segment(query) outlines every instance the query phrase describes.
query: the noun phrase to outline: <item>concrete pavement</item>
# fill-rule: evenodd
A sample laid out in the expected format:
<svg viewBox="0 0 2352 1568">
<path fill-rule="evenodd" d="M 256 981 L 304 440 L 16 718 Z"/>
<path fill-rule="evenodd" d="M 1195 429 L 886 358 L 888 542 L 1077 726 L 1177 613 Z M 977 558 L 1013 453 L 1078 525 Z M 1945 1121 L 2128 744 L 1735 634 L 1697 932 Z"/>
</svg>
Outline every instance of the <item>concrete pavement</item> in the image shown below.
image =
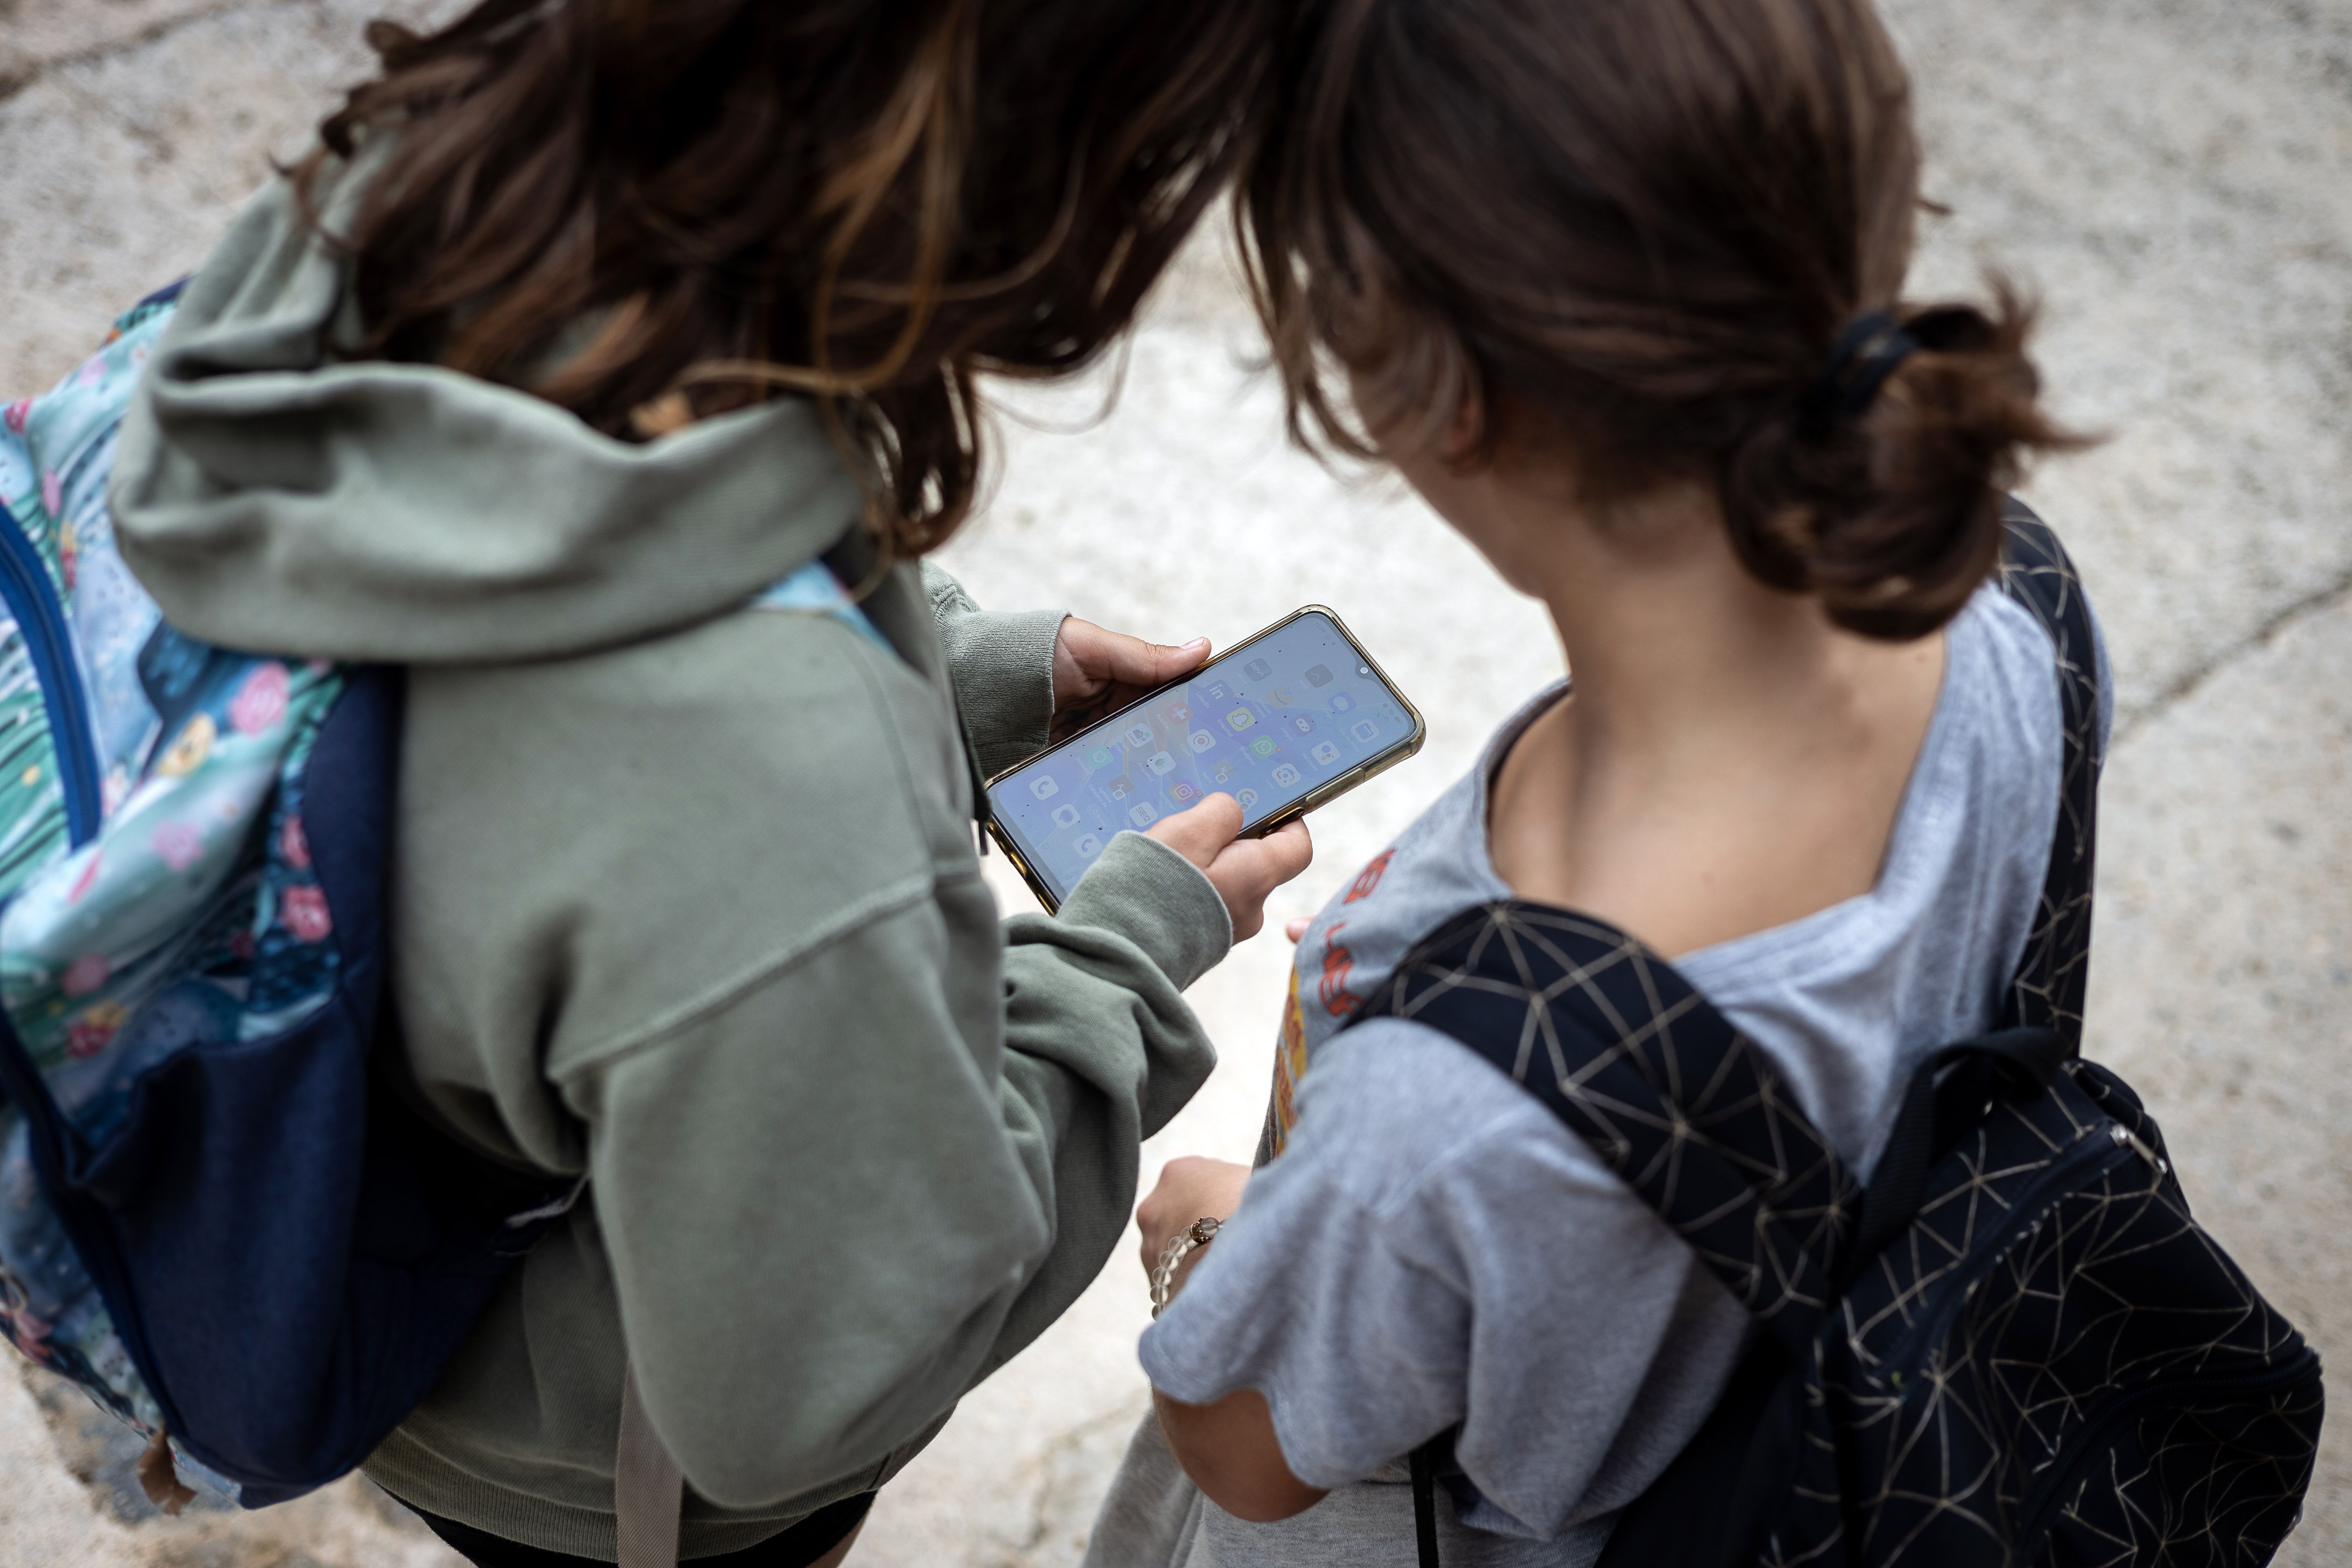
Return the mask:
<svg viewBox="0 0 2352 1568">
<path fill-rule="evenodd" d="M 2057 407 L 2107 443 L 2035 476 L 2028 492 L 2074 547 L 2112 645 L 2120 707 L 2105 803 L 2091 1049 L 2133 1077 L 2165 1123 L 2201 1217 L 2334 1362 L 2352 1365 L 2352 1163 L 2336 1131 L 2352 1120 L 2352 822 L 2345 800 L 2352 757 L 2352 5 L 2344 0 L 1887 0 L 1919 81 L 1933 195 L 1952 216 L 1927 221 L 1916 295 L 1969 286 L 1987 264 L 2015 273 L 2047 301 L 2041 355 Z M 1213 244 L 1199 245 L 1162 292 L 1128 355 L 1116 408 L 1097 419 L 1113 377 L 1011 396 L 994 500 L 948 557 L 985 604 L 1052 605 L 1155 636 L 1234 637 L 1309 600 L 1339 608 L 1432 719 L 1424 755 L 1318 816 L 1318 864 L 1284 897 L 1284 913 L 1315 908 L 1471 758 L 1493 724 L 1559 667 L 1544 621 L 1392 484 L 1336 478 L 1283 445 L 1273 389 L 1245 368 L 1255 335 Z M 0 386 L 32 391 L 65 371 L 119 306 L 190 268 L 274 155 L 291 156 L 333 89 L 360 68 L 361 0 L 0 0 L 0 272 L 15 284 L 0 342 Z M 853 1561 L 871 1568 L 1044 1568 L 1075 1562 L 1103 1482 L 1144 1397 L 1131 1347 L 1147 1317 L 1139 1269 L 1122 1254 L 1063 1323 L 976 1394 L 883 1501 Z M 129 1490 L 104 1436 L 0 1375 L 0 1538 L 10 1563 L 446 1568 L 456 1561 L 354 1486 L 290 1513 L 161 1521 Z M 1246 1156 L 1261 1112 L 1286 952 L 1277 934 L 1246 944 L 1192 993 L 1226 1055 L 1210 1088 L 1146 1153 L 1145 1178 L 1179 1152 Z M 2352 1563 L 2352 1438 L 2337 1421 L 2305 1524 L 2281 1561 L 2309 1568 Z"/>
</svg>

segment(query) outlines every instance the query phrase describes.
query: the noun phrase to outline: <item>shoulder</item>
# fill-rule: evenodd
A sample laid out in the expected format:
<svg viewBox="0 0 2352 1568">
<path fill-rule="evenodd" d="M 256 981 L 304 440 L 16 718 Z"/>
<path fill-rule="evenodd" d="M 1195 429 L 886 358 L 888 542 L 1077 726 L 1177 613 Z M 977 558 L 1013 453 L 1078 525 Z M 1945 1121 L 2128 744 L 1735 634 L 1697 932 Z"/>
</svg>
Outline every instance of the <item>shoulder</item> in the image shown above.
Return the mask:
<svg viewBox="0 0 2352 1568">
<path fill-rule="evenodd" d="M 1965 818 L 1979 834 L 2001 828 L 2018 835 L 2017 852 L 2032 861 L 2047 855 L 2049 818 L 2054 812 L 2063 768 L 2064 726 L 2053 645 L 2042 622 L 1997 586 L 1987 584 L 1948 628 L 1946 691 L 1919 772 L 1919 783 L 1943 814 Z"/>
<path fill-rule="evenodd" d="M 452 773 L 496 778 L 566 795 L 667 789 L 720 811 L 703 826 L 782 843 L 806 838 L 810 815 L 910 806 L 961 777 L 946 696 L 893 653 L 830 616 L 753 606 L 678 632 L 578 657 L 524 663 L 413 668 L 410 678 L 411 750 L 457 747 L 434 760 Z M 572 832 L 634 837 L 640 826 L 615 813 L 608 822 L 572 822 Z"/>
<path fill-rule="evenodd" d="M 1298 1121 L 1284 1153 L 1264 1174 L 1315 1180 L 1381 1216 L 1394 1217 L 1418 1205 L 1515 1204 L 1535 1188 L 1625 1191 L 1586 1146 L 1538 1100 L 1476 1054 L 1428 1026 L 1384 1016 L 1340 1031 L 1316 1054 L 1298 1090 Z"/>
<path fill-rule="evenodd" d="M 1979 752 L 2001 752 L 2022 747 L 2025 756 L 2037 760 L 2045 753 L 2054 765 L 2062 745 L 2063 723 L 2053 642 L 2040 620 L 1994 584 L 1979 589 L 1948 630 L 1947 699 L 1959 727 Z"/>
</svg>

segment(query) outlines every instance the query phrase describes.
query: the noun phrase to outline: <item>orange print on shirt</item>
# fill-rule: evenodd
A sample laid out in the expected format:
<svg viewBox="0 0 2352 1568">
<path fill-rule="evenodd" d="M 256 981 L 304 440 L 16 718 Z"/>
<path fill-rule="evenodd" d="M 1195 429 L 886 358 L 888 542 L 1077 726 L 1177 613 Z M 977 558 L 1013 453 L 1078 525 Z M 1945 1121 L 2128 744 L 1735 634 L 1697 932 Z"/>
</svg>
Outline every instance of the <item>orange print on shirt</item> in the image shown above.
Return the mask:
<svg viewBox="0 0 2352 1568">
<path fill-rule="evenodd" d="M 1347 981 L 1352 970 L 1352 952 L 1346 947 L 1339 944 L 1337 939 L 1347 922 L 1338 922 L 1327 930 L 1321 975 L 1318 989 L 1319 999 L 1328 1013 L 1334 1016 L 1344 1017 L 1351 1015 L 1360 1004 L 1360 999 L 1347 988 Z"/>
<path fill-rule="evenodd" d="M 1367 865 L 1355 880 L 1342 901 L 1349 904 L 1357 902 L 1370 896 L 1376 889 L 1393 858 L 1396 850 L 1392 847 L 1384 851 Z"/>
<path fill-rule="evenodd" d="M 1275 1068 L 1270 1152 L 1280 1154 L 1296 1122 L 1295 1091 L 1307 1067 L 1300 964 L 1294 964 Z M 1333 924 L 1323 934 L 1324 948 L 1317 987 L 1318 1001 L 1331 1016 L 1346 1017 L 1360 1008 L 1362 1000 L 1347 986 L 1353 969 L 1352 952 L 1336 940 L 1345 928 L 1345 921 Z M 1350 905 L 1370 896 L 1377 888 L 1397 852 L 1392 847 L 1368 862 L 1340 902 Z"/>
<path fill-rule="evenodd" d="M 1307 1067 L 1298 974 L 1295 965 L 1275 1065 L 1274 1111 L 1271 1143 L 1272 1153 L 1278 1155 L 1286 1145 L 1287 1138 L 1296 1122 L 1295 1087 Z"/>
</svg>

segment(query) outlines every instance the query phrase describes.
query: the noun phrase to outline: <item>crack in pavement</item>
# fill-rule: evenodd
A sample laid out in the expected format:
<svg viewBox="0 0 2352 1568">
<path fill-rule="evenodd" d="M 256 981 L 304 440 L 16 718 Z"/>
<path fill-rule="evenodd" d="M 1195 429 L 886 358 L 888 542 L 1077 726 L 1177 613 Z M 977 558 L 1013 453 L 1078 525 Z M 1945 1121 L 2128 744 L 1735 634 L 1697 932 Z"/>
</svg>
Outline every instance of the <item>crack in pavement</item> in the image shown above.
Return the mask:
<svg viewBox="0 0 2352 1568">
<path fill-rule="evenodd" d="M 2210 679 L 2240 661 L 2267 647 L 2293 626 L 2352 600 L 2352 570 L 2346 570 L 2327 584 L 2287 604 L 2264 619 L 2255 629 L 2189 668 L 2128 716 L 2119 715 L 2108 749 L 2109 755 L 2192 696 Z"/>
<path fill-rule="evenodd" d="M 36 86 L 53 73 L 77 66 L 103 61 L 154 44 L 186 27 L 234 12 L 292 7 L 302 5 L 305 0 L 215 0 L 215 4 L 160 18 L 122 36 L 45 58 L 32 58 L 14 67 L 0 67 L 0 104 L 4 104 Z"/>
<path fill-rule="evenodd" d="M 1038 1477 L 1031 1502 L 1030 1531 L 1008 1557 L 1000 1559 L 1001 1568 L 1032 1568 L 1034 1554 L 1046 1543 L 1053 1531 L 1058 1486 L 1063 1478 L 1055 1474 L 1057 1464 L 1105 1432 L 1138 1422 L 1149 1406 L 1148 1400 L 1132 1400 L 1063 1431 L 1025 1462 L 1024 1468 L 1034 1471 Z"/>
</svg>

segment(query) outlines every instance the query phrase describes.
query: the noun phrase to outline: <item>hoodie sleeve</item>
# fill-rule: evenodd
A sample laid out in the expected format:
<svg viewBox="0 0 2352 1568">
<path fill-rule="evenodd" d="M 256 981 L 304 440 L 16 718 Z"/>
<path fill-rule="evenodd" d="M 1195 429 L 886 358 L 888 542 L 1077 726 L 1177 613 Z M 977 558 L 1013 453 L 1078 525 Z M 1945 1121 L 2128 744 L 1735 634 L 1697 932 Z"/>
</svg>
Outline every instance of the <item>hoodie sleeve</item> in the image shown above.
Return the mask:
<svg viewBox="0 0 2352 1568">
<path fill-rule="evenodd" d="M 883 1460 L 1043 1331 L 1101 1270 L 1136 1201 L 1137 1146 L 1192 1094 L 1215 1059 L 1179 987 L 1222 953 L 1223 910 L 1204 879 L 1173 876 L 1157 843 L 1129 834 L 1114 845 L 1058 918 L 1024 917 L 1006 927 L 1002 1055 L 985 1016 L 997 984 L 951 961 L 994 934 L 994 902 L 978 878 L 960 879 L 872 919 L 711 1016 L 583 1075 L 571 1093 L 591 1131 L 590 1169 L 631 1353 L 649 1416 L 698 1494 L 726 1508 L 770 1505 Z"/>
<path fill-rule="evenodd" d="M 949 672 L 982 778 L 1008 770 L 1045 747 L 1054 708 L 1053 658 L 1065 611 L 988 612 L 981 610 L 960 583 L 942 568 L 928 561 L 923 563 L 923 584 L 946 655 Z"/>
</svg>

